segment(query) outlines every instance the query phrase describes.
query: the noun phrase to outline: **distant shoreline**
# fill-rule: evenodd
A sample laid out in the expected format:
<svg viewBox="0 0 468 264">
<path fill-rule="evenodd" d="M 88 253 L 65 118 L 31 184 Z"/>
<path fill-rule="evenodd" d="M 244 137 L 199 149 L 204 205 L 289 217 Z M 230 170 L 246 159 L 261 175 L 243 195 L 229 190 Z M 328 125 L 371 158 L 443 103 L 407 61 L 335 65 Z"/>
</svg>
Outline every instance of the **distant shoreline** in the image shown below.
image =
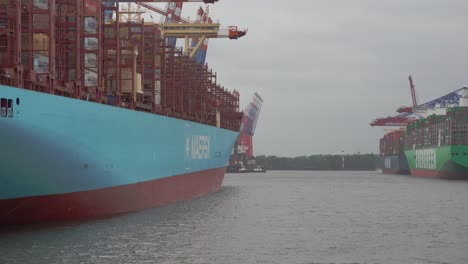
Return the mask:
<svg viewBox="0 0 468 264">
<path fill-rule="evenodd" d="M 257 164 L 267 171 L 274 170 L 282 171 L 286 170 L 307 171 L 375 171 L 378 169 L 379 155 L 370 153 L 372 154 L 333 155 L 320 155 L 302 156 L 291 158 L 286 157 L 268 156 L 261 155 L 255 158 Z"/>
<path fill-rule="evenodd" d="M 267 171 L 322 171 L 326 172 L 331 171 L 341 171 L 345 172 L 360 171 L 367 172 L 374 171 L 378 171 L 378 169 L 372 169 L 354 170 L 328 170 L 310 169 L 271 169 Z"/>
</svg>

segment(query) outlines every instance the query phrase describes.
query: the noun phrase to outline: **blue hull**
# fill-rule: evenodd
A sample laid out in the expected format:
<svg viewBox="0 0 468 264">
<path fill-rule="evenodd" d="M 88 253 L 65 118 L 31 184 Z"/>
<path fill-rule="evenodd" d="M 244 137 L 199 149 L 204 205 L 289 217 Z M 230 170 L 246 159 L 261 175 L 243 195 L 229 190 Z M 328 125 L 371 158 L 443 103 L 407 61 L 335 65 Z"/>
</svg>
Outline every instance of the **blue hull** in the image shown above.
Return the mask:
<svg viewBox="0 0 468 264">
<path fill-rule="evenodd" d="M 0 85 L 0 98 L 12 100 L 11 108 L 6 110 L 6 116 L 0 116 L 0 201 L 19 198 L 63 194 L 95 190 L 163 179 L 171 176 L 197 173 L 226 167 L 238 133 L 232 131 L 183 120 L 79 100 Z"/>
<path fill-rule="evenodd" d="M 381 161 L 382 172 L 385 174 L 410 174 L 410 172 L 408 162 L 405 155 L 403 154 L 401 155 L 394 155 L 381 157 L 380 163 Z"/>
</svg>

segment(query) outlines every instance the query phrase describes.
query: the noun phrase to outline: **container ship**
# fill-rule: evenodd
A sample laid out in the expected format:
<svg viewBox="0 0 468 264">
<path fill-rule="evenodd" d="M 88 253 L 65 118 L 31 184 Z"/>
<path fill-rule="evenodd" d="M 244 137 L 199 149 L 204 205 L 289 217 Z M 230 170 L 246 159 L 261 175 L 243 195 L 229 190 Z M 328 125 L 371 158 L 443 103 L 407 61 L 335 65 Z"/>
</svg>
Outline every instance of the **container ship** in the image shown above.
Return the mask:
<svg viewBox="0 0 468 264">
<path fill-rule="evenodd" d="M 468 88 L 464 87 L 437 99 L 420 105 L 416 103 L 413 83 L 410 75 L 410 78 L 413 100 L 413 107 L 400 108 L 401 114 L 394 117 L 380 118 L 371 123 L 372 126 L 398 126 L 402 128 L 384 136 L 380 141 L 380 153 L 383 160 L 382 168 L 384 173 L 409 173 L 414 176 L 425 177 L 433 177 L 451 179 L 468 179 Z"/>
<path fill-rule="evenodd" d="M 204 50 L 205 39 L 212 37 L 224 37 L 235 39 L 246 34 L 232 26 L 222 34 L 218 24 L 202 21 L 180 23 L 180 9 L 184 1 L 168 4 L 170 22 L 158 24 L 144 21 L 141 10 L 123 9 L 119 1 L 79 0 L 0 0 L 0 169 L 0 224 L 20 224 L 100 217 L 144 209 L 203 195 L 220 189 L 233 147 L 239 133 L 243 114 L 239 109 L 239 92 L 229 91 L 217 83 L 216 76 L 206 64 L 195 59 L 197 53 Z M 184 50 L 175 46 L 174 38 L 185 38 L 187 44 Z M 157 8 L 143 2 L 150 10 Z"/>
<path fill-rule="evenodd" d="M 409 169 L 408 162 L 404 153 L 404 144 L 405 130 L 396 130 L 386 134 L 383 138 L 380 139 L 380 156 L 382 172 L 385 174 L 409 174 Z"/>
<path fill-rule="evenodd" d="M 445 115 L 439 115 L 433 114 L 424 119 L 417 120 L 411 123 L 407 126 L 405 140 L 405 155 L 408 160 L 411 172 L 411 175 L 425 177 L 436 177 L 452 179 L 468 179 L 468 88 L 464 88 L 465 91 L 460 103 L 459 107 L 448 108 Z"/>
</svg>

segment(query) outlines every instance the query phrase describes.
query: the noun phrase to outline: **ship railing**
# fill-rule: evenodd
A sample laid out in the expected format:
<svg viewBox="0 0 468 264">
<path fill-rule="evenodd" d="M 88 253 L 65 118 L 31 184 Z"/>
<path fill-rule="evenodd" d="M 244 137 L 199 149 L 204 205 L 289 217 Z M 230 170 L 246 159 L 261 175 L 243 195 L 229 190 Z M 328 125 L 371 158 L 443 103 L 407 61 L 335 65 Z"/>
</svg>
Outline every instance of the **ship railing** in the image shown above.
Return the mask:
<svg viewBox="0 0 468 264">
<path fill-rule="evenodd" d="M 1 75 L 0 76 L 0 84 L 10 86 L 14 86 L 15 82 L 15 79 L 12 78 L 7 76 Z"/>
</svg>

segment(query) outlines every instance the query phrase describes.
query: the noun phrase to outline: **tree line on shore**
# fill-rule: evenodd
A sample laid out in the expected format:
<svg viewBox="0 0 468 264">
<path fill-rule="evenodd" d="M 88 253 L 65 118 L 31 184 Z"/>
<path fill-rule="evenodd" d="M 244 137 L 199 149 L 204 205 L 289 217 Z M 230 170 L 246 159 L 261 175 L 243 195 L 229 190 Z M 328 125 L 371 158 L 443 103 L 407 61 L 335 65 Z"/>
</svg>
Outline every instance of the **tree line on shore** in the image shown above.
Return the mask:
<svg viewBox="0 0 468 264">
<path fill-rule="evenodd" d="M 350 155 L 321 155 L 301 156 L 292 158 L 288 157 L 267 156 L 263 155 L 256 157 L 256 164 L 261 166 L 267 170 L 349 170 L 371 171 L 376 170 L 379 156 L 375 154 L 354 154 Z"/>
</svg>

